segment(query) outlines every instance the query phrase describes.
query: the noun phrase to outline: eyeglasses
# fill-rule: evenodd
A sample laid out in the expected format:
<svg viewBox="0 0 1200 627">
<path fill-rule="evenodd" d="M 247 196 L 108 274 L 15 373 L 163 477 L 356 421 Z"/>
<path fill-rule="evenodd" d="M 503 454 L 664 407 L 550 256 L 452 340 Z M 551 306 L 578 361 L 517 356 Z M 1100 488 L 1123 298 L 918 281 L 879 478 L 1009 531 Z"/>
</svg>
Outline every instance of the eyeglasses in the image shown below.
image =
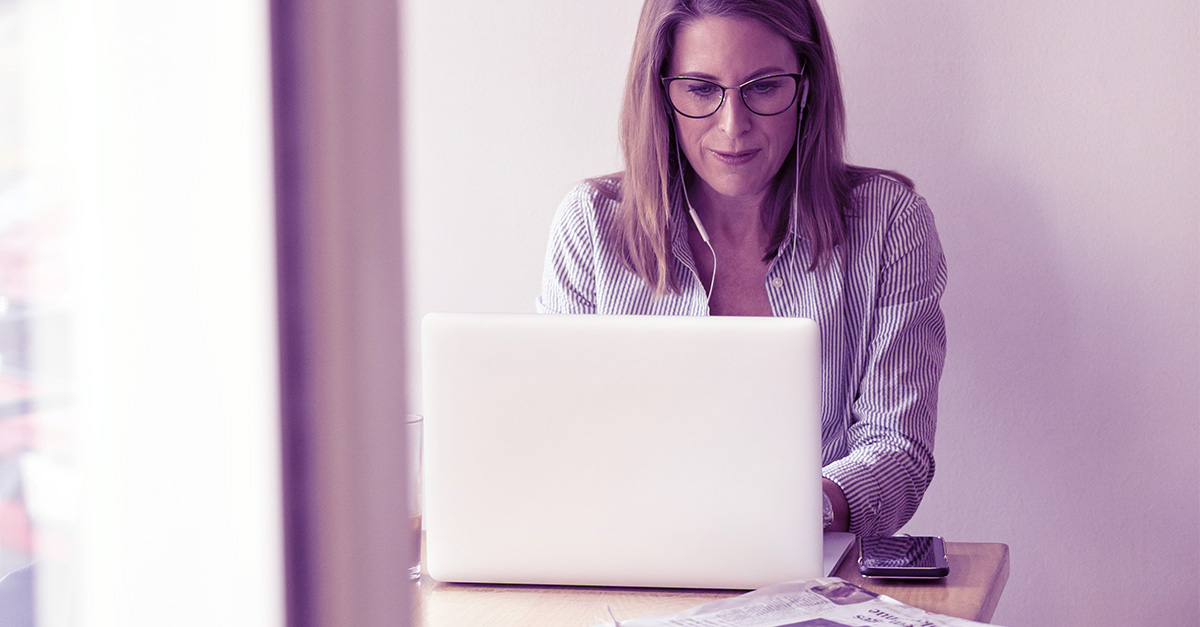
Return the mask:
<svg viewBox="0 0 1200 627">
<path fill-rule="evenodd" d="M 673 109 L 683 116 L 691 118 L 704 118 L 715 114 L 724 103 L 726 92 L 730 89 L 737 89 L 742 101 L 751 112 L 761 116 L 773 116 L 784 112 L 792 105 L 798 94 L 803 74 L 778 74 L 753 79 L 735 87 L 726 87 L 709 80 L 684 76 L 661 78 L 667 97 Z"/>
</svg>

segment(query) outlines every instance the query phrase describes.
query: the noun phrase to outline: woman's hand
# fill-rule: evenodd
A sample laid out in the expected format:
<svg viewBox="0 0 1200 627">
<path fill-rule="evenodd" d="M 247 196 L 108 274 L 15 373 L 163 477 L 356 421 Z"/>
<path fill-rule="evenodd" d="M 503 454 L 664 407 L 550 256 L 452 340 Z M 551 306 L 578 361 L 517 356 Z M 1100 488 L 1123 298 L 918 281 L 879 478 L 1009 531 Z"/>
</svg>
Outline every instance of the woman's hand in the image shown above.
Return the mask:
<svg viewBox="0 0 1200 627">
<path fill-rule="evenodd" d="M 823 477 L 822 480 L 822 488 L 824 493 L 829 499 L 832 505 L 834 516 L 833 522 L 825 531 L 837 531 L 844 532 L 849 530 L 849 510 L 847 500 L 841 488 L 831 480 Z"/>
</svg>

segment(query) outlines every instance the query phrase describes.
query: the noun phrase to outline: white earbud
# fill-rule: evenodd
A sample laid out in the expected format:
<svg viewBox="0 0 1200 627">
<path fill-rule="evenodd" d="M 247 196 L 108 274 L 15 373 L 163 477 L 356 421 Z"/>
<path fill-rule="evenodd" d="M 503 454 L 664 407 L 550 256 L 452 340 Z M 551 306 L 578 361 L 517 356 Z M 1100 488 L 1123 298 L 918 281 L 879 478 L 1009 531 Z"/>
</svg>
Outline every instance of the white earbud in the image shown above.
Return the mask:
<svg viewBox="0 0 1200 627">
<path fill-rule="evenodd" d="M 689 205 L 689 212 L 703 241 L 707 244 L 709 244 L 709 237 L 695 209 Z"/>
</svg>

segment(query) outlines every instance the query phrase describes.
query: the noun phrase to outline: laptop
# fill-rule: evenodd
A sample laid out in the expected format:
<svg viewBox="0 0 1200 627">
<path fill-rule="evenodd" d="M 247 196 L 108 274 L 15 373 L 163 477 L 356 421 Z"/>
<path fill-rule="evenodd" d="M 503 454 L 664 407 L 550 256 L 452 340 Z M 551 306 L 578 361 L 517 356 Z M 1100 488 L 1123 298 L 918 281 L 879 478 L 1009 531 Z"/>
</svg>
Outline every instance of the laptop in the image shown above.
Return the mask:
<svg viewBox="0 0 1200 627">
<path fill-rule="evenodd" d="M 810 319 L 635 316 L 566 316 L 523 314 L 429 314 L 422 323 L 426 575 L 443 582 L 752 589 L 779 582 L 829 575 L 854 538 L 850 533 L 826 547 L 821 522 L 820 368 L 818 328 Z"/>
</svg>

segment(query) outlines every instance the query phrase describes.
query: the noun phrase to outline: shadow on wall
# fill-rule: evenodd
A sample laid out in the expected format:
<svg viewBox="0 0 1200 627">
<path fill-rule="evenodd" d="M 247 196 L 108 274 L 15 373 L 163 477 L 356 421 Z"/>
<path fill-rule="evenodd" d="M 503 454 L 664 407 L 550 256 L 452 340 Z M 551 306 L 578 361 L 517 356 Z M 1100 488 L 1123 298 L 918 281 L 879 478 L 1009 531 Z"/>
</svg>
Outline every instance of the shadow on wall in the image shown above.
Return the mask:
<svg viewBox="0 0 1200 627">
<path fill-rule="evenodd" d="M 1097 579 L 1067 586 L 1080 600 L 1068 604 L 1040 593 L 1037 582 L 1077 580 L 1080 572 L 1116 578 L 1112 563 L 1145 563 L 1131 521 L 1145 519 L 1133 513 L 1167 498 L 1138 483 L 1147 463 L 1171 473 L 1170 462 L 1145 458 L 1158 427 L 1141 417 L 1165 365 L 1145 346 L 1164 341 L 1147 321 L 1148 301 L 1139 298 L 1138 274 L 1106 271 L 1120 261 L 1090 266 L 1096 247 L 1121 236 L 1122 224 L 1097 225 L 1085 198 L 1070 198 L 1081 186 L 1111 184 L 1079 164 L 1054 161 L 1058 154 L 1111 148 L 1098 139 L 1094 145 L 1067 146 L 1073 137 L 1053 126 L 1069 103 L 1038 100 L 1058 87 L 1035 89 L 1022 82 L 1023 63 L 1038 51 L 1016 50 L 1027 41 L 1001 42 L 989 10 L 970 4 L 905 2 L 903 11 L 859 4 L 828 11 L 845 79 L 852 159 L 865 164 L 898 169 L 912 177 L 933 208 L 949 263 L 950 283 L 944 299 L 949 351 L 942 387 L 937 448 L 937 474 L 923 506 L 905 532 L 946 535 L 951 540 L 1006 541 L 1013 550 L 1013 573 L 996 621 L 1018 624 L 1071 624 L 1086 615 L 1099 616 L 1114 601 L 1098 598 Z"/>
</svg>

